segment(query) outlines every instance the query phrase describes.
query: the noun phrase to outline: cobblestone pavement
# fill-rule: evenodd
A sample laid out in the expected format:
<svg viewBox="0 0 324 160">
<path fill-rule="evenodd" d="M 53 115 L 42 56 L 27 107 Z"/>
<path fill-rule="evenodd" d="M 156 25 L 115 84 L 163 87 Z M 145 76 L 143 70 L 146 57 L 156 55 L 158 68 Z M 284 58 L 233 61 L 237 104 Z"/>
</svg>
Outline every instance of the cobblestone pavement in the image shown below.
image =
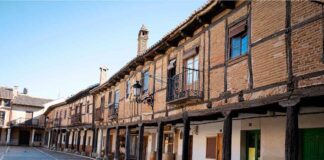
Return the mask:
<svg viewBox="0 0 324 160">
<path fill-rule="evenodd" d="M 70 154 L 61 152 L 56 152 L 48 150 L 44 148 L 29 147 L 11 146 L 0 146 L 0 160 L 91 160 L 91 158 L 75 155 Z"/>
</svg>

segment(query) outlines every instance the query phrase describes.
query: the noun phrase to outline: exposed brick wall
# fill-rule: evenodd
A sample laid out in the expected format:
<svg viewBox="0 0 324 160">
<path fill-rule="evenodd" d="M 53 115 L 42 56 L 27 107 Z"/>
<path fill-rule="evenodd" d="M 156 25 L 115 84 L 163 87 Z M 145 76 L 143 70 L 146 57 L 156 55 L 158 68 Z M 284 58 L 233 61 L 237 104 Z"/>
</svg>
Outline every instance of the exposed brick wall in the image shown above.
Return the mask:
<svg viewBox="0 0 324 160">
<path fill-rule="evenodd" d="M 260 44 L 252 48 L 252 64 L 254 83 L 254 87 L 258 87 L 270 84 L 287 80 L 287 66 L 286 62 L 285 43 L 285 39 L 284 35 L 279 37 L 278 37 Z"/>
<path fill-rule="evenodd" d="M 233 93 L 239 92 L 240 90 L 244 90 L 248 88 L 248 67 L 247 56 L 242 56 L 244 57 L 239 57 L 239 62 L 236 62 L 237 63 L 227 67 L 227 87 L 228 91 L 232 92 Z M 235 62 L 235 60 L 234 61 L 231 62 Z"/>
<path fill-rule="evenodd" d="M 321 5 L 313 2 L 307 1 L 292 1 L 291 6 L 291 19 L 292 25 L 299 23 L 303 21 L 321 13 L 322 11 Z"/>
<path fill-rule="evenodd" d="M 284 29 L 285 25 L 285 1 L 252 1 L 252 32 L 251 39 L 252 43 L 253 43 L 261 39 L 274 33 Z"/>
<path fill-rule="evenodd" d="M 309 24 L 301 28 L 292 31 L 292 42 L 293 70 L 293 74 L 296 76 L 308 73 L 313 72 L 324 70 L 324 65 L 322 61 L 323 51 L 323 36 L 321 22 L 320 20 L 317 21 Z"/>
</svg>

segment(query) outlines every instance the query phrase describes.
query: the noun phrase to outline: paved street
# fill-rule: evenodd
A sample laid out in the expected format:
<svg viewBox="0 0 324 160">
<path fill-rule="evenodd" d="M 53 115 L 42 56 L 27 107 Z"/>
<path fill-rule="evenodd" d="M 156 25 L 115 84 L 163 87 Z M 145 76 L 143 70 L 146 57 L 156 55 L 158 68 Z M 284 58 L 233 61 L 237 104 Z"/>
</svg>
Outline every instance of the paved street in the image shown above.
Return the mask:
<svg viewBox="0 0 324 160">
<path fill-rule="evenodd" d="M 92 158 L 88 158 L 81 156 L 74 155 L 66 153 L 50 151 L 46 149 L 42 148 L 30 147 L 8 146 L 0 146 L 0 160 L 48 160 L 89 160 Z"/>
</svg>

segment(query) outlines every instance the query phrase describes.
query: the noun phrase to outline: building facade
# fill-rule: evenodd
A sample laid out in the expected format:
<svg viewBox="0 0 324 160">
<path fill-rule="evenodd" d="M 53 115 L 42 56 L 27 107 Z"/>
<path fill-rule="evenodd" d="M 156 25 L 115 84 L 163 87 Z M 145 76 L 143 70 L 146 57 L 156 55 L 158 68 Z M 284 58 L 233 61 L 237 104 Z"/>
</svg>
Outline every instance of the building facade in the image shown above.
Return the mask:
<svg viewBox="0 0 324 160">
<path fill-rule="evenodd" d="M 0 87 L 0 118 L 1 128 L 0 141 L 1 145 L 17 145 L 38 146 L 42 146 L 43 131 L 45 127 L 44 124 L 44 119 L 42 114 L 44 110 L 44 104 L 45 104 L 52 100 L 29 96 L 25 88 L 23 93 L 19 93 L 17 87 L 13 88 L 4 87 Z"/>
<path fill-rule="evenodd" d="M 324 100 L 324 53 L 323 49 L 324 33 L 324 10 L 322 1 L 209 1 L 187 19 L 150 48 L 146 48 L 149 32 L 143 25 L 138 35 L 138 55 L 107 80 L 106 69 L 102 66 L 99 85 L 87 90 L 86 97 L 90 96 L 92 106 L 91 125 L 79 125 L 73 126 L 71 122 L 60 119 L 61 127 L 47 127 L 51 136 L 55 136 L 54 142 L 49 138 L 50 145 L 61 146 L 62 138 L 56 138 L 67 133 L 74 133 L 83 137 L 75 141 L 68 137 L 70 144 L 77 144 L 77 148 L 83 145 L 89 146 L 89 155 L 99 158 L 113 159 L 162 160 L 176 159 L 189 160 L 213 159 L 220 160 L 250 160 L 254 159 L 271 160 L 324 159 L 323 151 L 324 137 Z M 54 117 L 61 118 L 60 110 L 68 109 L 72 105 L 75 115 L 80 111 L 74 104 L 83 98 L 78 97 L 63 103 L 46 112 L 50 123 Z M 89 140 L 84 135 L 84 131 L 90 136 Z M 65 127 L 64 123 L 74 127 Z"/>
</svg>

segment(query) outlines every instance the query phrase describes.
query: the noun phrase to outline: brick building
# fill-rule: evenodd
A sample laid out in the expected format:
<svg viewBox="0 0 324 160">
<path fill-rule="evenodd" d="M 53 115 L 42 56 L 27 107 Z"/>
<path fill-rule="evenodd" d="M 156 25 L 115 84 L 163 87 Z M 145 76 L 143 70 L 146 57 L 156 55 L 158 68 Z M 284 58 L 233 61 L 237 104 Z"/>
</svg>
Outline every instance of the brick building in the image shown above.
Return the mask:
<svg viewBox="0 0 324 160">
<path fill-rule="evenodd" d="M 91 127 L 75 126 L 75 129 L 53 128 L 48 131 L 64 134 L 77 129 L 80 136 L 83 128 L 88 128 L 92 139 L 86 144 L 91 144 L 89 151 L 97 158 L 150 160 L 175 159 L 189 160 L 212 159 L 220 160 L 261 159 L 265 160 L 296 159 L 323 159 L 324 125 L 323 119 L 324 71 L 323 41 L 324 37 L 324 10 L 322 1 L 209 1 L 187 19 L 150 48 L 146 48 L 149 32 L 144 25 L 140 30 L 138 36 L 138 52 L 136 57 L 105 81 L 107 69 L 102 66 L 99 85 L 87 90 L 87 96 L 93 97 L 92 122 Z M 50 117 L 55 117 L 60 109 L 67 108 L 72 102 L 66 102 L 45 113 Z M 56 136 L 55 142 L 61 142 Z"/>
</svg>

